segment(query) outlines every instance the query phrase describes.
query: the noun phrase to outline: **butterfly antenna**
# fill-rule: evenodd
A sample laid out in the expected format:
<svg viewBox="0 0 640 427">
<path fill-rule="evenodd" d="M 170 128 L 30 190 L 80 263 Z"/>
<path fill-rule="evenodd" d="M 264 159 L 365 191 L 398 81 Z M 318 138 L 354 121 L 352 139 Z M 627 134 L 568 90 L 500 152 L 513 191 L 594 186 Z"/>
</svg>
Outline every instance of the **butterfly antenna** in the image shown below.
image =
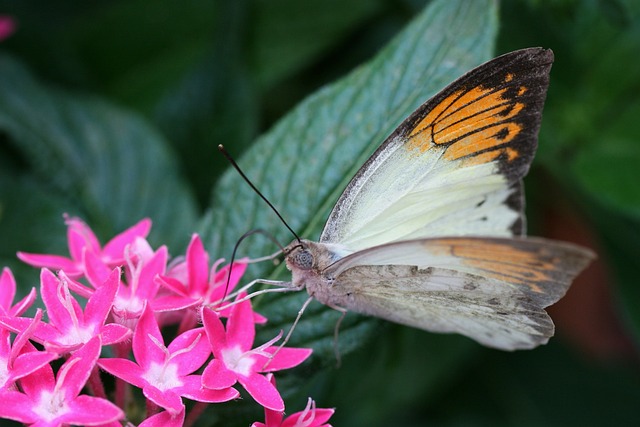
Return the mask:
<svg viewBox="0 0 640 427">
<path fill-rule="evenodd" d="M 228 293 L 233 267 L 233 265 L 239 245 L 244 239 L 252 235 L 257 234 L 262 234 L 268 238 L 279 247 L 282 253 L 285 252 L 284 248 L 275 238 L 272 234 L 264 230 L 260 229 L 255 229 L 247 232 L 242 235 L 238 240 L 234 246 L 231 257 L 225 288 L 221 302 L 225 299 Z"/>
<path fill-rule="evenodd" d="M 219 151 L 224 155 L 231 164 L 238 172 L 241 176 L 249 185 L 267 204 L 275 213 L 288 230 L 292 233 L 297 241 L 301 244 L 301 239 L 295 232 L 288 224 L 272 203 L 262 194 L 243 172 L 235 161 L 231 156 L 226 150 L 222 144 L 219 144 L 218 147 Z"/>
</svg>

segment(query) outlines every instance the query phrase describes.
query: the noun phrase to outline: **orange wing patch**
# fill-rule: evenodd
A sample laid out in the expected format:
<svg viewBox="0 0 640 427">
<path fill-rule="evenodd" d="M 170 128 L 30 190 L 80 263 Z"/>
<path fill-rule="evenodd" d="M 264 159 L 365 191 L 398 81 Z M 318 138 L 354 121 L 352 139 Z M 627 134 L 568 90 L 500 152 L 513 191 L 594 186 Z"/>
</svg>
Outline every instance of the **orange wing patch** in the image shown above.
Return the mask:
<svg viewBox="0 0 640 427">
<path fill-rule="evenodd" d="M 423 153 L 435 146 L 447 146 L 444 156 L 446 160 L 456 160 L 465 158 L 465 165 L 483 163 L 494 160 L 501 154 L 505 154 L 508 161 L 512 161 L 519 156 L 518 151 L 507 146 L 522 130 L 522 126 L 514 120 L 525 107 L 524 103 L 516 99 L 527 92 L 527 88 L 521 85 L 513 98 L 507 95 L 508 87 L 499 88 L 478 86 L 470 90 L 454 92 L 429 111 L 424 118 L 420 120 L 408 136 L 407 149 Z M 514 75 L 508 72 L 503 81 L 507 83 L 514 79 Z"/>
<path fill-rule="evenodd" d="M 439 252 L 457 258 L 464 265 L 476 270 L 482 271 L 481 275 L 514 284 L 527 286 L 531 291 L 538 293 L 544 292 L 541 286 L 546 283 L 553 281 L 553 273 L 557 271 L 562 259 L 551 251 L 547 251 L 543 247 L 529 248 L 522 248 L 508 243 L 485 240 L 458 238 L 433 240 L 426 243 L 431 252 Z"/>
</svg>

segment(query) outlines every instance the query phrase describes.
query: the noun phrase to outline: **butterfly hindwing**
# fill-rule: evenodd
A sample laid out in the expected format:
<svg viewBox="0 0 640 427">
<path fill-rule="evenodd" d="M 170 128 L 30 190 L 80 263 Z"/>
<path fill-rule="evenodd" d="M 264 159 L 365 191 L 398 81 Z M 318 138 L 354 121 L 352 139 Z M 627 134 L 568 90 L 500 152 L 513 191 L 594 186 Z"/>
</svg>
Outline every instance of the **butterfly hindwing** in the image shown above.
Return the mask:
<svg viewBox="0 0 640 427">
<path fill-rule="evenodd" d="M 548 49 L 526 49 L 501 56 L 467 73 L 419 108 L 395 130 L 357 173 L 339 199 L 330 215 L 319 241 L 326 243 L 338 243 L 353 251 L 394 241 L 446 235 L 475 235 L 506 236 L 522 234 L 524 224 L 521 179 L 527 172 L 537 145 L 536 141 L 553 55 Z"/>
<path fill-rule="evenodd" d="M 505 350 L 526 349 L 545 343 L 554 333 L 553 323 L 544 309 L 558 300 L 565 294 L 573 279 L 594 257 L 590 251 L 571 244 L 539 239 L 452 237 L 395 242 L 361 251 L 338 260 L 324 270 L 323 275 L 331 278 L 331 294 L 333 299 L 327 302 L 347 309 L 434 332 L 453 332 L 465 335 L 485 345 Z"/>
<path fill-rule="evenodd" d="M 554 325 L 550 318 L 534 299 L 513 287 L 505 286 L 502 282 L 457 271 L 430 267 L 423 269 L 414 266 L 398 265 L 370 265 L 351 268 L 335 280 L 334 292 L 341 297 L 342 306 L 349 310 L 382 318 L 387 320 L 433 332 L 462 334 L 487 346 L 504 350 L 528 349 L 546 343 L 554 332 Z"/>
</svg>

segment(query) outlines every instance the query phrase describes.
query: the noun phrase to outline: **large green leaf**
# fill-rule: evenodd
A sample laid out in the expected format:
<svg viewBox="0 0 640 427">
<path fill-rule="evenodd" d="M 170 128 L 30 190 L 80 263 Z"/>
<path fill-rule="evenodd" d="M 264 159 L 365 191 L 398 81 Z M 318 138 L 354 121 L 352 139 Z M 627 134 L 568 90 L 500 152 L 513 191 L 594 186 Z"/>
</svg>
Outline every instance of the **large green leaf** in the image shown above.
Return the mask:
<svg viewBox="0 0 640 427">
<path fill-rule="evenodd" d="M 338 82 L 324 88 L 301 104 L 258 141 L 240 161 L 240 165 L 264 193 L 280 210 L 300 236 L 316 239 L 328 212 L 350 178 L 378 145 L 408 114 L 452 80 L 490 57 L 496 30 L 496 6 L 494 1 L 435 1 L 372 61 Z M 285 228 L 234 171 L 224 174 L 214 193 L 211 211 L 203 225 L 208 246 L 215 256 L 229 256 L 235 242 L 244 232 L 257 227 L 267 230 L 285 245 L 292 239 Z M 333 363 L 332 338 L 337 314 L 312 303 L 294 334 L 293 343 L 313 346 L 320 357 Z M 290 326 L 306 295 L 292 295 L 259 301 L 259 307 L 271 320 L 265 334 Z M 348 315 L 340 336 L 341 349 L 343 353 L 357 346 L 371 331 L 375 323 Z M 273 252 L 276 248 L 264 238 L 252 237 L 241 248 L 240 253 L 258 257 Z M 252 270 L 251 276 L 288 278 L 265 263 Z"/>
<path fill-rule="evenodd" d="M 154 220 L 155 227 L 153 236 L 170 245 L 184 242 L 194 227 L 195 213 L 193 200 L 177 171 L 176 164 L 165 140 L 136 115 L 98 100 L 66 93 L 43 86 L 34 79 L 24 67 L 4 55 L 0 61 L 0 129 L 14 150 L 3 149 L 1 155 L 24 161 L 24 165 L 14 172 L 29 177 L 28 181 L 50 197 L 63 200 L 71 215 L 81 215 L 104 238 L 114 235 L 142 217 L 149 216 Z M 53 226 L 63 223 L 59 212 L 42 211 L 38 220 Z M 19 211 L 23 206 L 13 199 L 4 209 Z M 35 247 L 22 247 L 28 251 L 42 250 Z M 32 194 L 22 194 L 23 199 Z"/>
</svg>

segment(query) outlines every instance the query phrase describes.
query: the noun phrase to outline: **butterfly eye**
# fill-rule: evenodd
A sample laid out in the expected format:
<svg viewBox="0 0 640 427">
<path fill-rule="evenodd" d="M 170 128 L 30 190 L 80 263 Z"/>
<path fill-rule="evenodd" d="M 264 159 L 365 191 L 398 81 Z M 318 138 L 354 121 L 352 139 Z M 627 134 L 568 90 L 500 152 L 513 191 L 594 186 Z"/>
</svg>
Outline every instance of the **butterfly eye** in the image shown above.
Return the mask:
<svg viewBox="0 0 640 427">
<path fill-rule="evenodd" d="M 295 266 L 301 269 L 305 270 L 309 270 L 313 267 L 314 259 L 312 254 L 306 249 L 303 249 L 292 255 L 292 261 Z"/>
</svg>

